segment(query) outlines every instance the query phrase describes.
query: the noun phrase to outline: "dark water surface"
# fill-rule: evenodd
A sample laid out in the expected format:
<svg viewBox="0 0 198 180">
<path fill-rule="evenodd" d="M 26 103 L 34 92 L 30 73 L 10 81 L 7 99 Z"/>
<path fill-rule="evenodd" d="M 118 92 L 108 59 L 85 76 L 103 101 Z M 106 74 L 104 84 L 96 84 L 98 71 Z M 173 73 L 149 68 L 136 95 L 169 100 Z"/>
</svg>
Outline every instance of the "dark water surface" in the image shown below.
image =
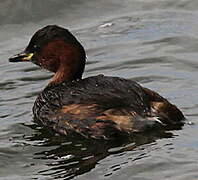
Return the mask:
<svg viewBox="0 0 198 180">
<path fill-rule="evenodd" d="M 198 98 L 197 94 L 198 86 L 198 0 L 182 0 L 178 1 L 172 0 L 103 0 L 72 0 L 45 0 L 39 1 L 27 0 L 0 0 L 0 6 L 0 86 L 0 179 L 5 180 L 50 179 L 68 179 L 72 178 L 83 180 L 93 179 L 136 180 L 156 180 L 160 179 L 177 180 L 191 180 L 198 179 Z M 33 32 L 47 24 L 57 24 L 69 28 L 83 44 L 87 52 L 88 60 L 84 77 L 99 74 L 118 76 L 134 79 L 143 85 L 157 91 L 179 107 L 185 114 L 188 120 L 183 129 L 163 134 L 147 134 L 143 136 L 134 136 L 129 142 L 118 142 L 114 144 L 101 143 L 83 140 L 79 138 L 75 139 L 71 137 L 62 137 L 36 125 L 32 121 L 32 114 L 31 109 L 38 92 L 44 88 L 52 74 L 45 71 L 30 63 L 23 63 L 13 64 L 8 62 L 8 57 L 22 50 L 27 44 Z"/>
</svg>

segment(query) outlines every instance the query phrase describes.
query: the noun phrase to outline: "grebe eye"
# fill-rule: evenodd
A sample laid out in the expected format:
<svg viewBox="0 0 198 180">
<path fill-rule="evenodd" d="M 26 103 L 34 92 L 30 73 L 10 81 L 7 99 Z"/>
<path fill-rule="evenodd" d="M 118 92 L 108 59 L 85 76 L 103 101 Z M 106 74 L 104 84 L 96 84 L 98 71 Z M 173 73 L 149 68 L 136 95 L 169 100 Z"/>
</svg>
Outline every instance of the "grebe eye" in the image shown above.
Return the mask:
<svg viewBox="0 0 198 180">
<path fill-rule="evenodd" d="M 34 45 L 33 48 L 35 51 L 39 49 L 39 46 L 38 45 Z"/>
</svg>

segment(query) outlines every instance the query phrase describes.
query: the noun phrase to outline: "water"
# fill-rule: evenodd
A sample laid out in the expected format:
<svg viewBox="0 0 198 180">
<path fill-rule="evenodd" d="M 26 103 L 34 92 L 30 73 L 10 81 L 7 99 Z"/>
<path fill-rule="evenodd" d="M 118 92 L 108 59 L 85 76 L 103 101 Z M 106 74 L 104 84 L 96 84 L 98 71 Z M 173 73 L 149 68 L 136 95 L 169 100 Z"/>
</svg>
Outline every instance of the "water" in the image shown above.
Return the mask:
<svg viewBox="0 0 198 180">
<path fill-rule="evenodd" d="M 83 0 L 66 1 L 62 0 L 57 1 L 51 0 L 36 1 L 14 0 L 1 0 L 0 5 L 0 73 L 1 77 L 0 84 L 1 95 L 0 104 L 0 180 L 53 179 L 68 179 L 72 178 L 81 180 L 94 179 L 112 179 L 117 180 L 124 179 L 145 180 L 166 179 L 171 180 L 198 179 L 198 155 L 198 127 L 197 123 L 198 111 L 198 99 L 197 94 L 198 84 L 197 80 L 198 74 L 198 20 L 198 1 L 194 0 L 177 1 L 171 0 L 162 1 L 156 0 L 103 0 L 99 1 Z M 69 28 L 83 44 L 87 52 L 88 59 L 84 77 L 100 74 L 119 76 L 136 80 L 144 86 L 153 89 L 166 97 L 183 111 L 187 118 L 187 122 L 183 129 L 162 134 L 153 133 L 142 136 L 134 136 L 129 142 L 118 142 L 114 144 L 94 142 L 72 137 L 62 137 L 34 124 L 31 109 L 38 92 L 44 88 L 52 74 L 44 71 L 30 63 L 19 63 L 13 64 L 8 62 L 8 57 L 22 50 L 27 44 L 34 31 L 48 24 L 57 24 Z"/>
</svg>

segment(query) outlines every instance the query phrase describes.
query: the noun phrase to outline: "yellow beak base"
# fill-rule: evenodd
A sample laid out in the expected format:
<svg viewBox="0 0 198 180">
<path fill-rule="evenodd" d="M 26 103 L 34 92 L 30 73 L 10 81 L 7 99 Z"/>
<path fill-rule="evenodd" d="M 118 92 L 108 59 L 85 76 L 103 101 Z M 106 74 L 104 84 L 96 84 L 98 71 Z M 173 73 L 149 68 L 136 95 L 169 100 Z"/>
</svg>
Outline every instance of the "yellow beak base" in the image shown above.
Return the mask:
<svg viewBox="0 0 198 180">
<path fill-rule="evenodd" d="M 26 53 L 22 52 L 22 53 L 15 55 L 14 56 L 9 58 L 9 61 L 12 62 L 18 62 L 31 61 L 32 58 L 34 54 L 32 53 Z"/>
</svg>

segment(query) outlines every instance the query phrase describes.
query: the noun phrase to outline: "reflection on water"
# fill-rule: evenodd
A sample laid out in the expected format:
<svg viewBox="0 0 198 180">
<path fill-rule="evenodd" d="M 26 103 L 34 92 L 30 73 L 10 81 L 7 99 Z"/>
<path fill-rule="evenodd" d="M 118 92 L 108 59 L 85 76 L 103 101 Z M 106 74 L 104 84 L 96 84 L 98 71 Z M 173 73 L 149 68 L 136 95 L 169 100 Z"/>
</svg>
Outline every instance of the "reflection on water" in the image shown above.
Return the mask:
<svg viewBox="0 0 198 180">
<path fill-rule="evenodd" d="M 113 0 L 97 1 L 89 0 L 85 1 L 79 0 L 70 1 L 60 0 L 27 1 L 23 0 L 1 0 L 0 5 L 0 74 L 1 78 L 0 83 L 0 168 L 0 179 L 17 179 L 21 180 L 32 179 L 102 179 L 106 178 L 115 180 L 122 179 L 174 179 L 197 179 L 197 153 L 198 149 L 197 140 L 198 135 L 197 131 L 198 105 L 197 89 L 198 65 L 197 60 L 198 14 L 197 10 L 198 2 L 194 0 L 178 1 L 171 0 L 163 1 L 151 0 L 147 1 L 131 0 Z M 187 123 L 182 130 L 163 132 L 152 132 L 143 135 L 135 134 L 129 139 L 110 143 L 85 140 L 79 137 L 63 137 L 38 126 L 32 122 L 32 116 L 31 109 L 37 95 L 46 85 L 52 74 L 29 63 L 8 64 L 8 57 L 24 49 L 33 33 L 46 24 L 57 24 L 71 29 L 86 48 L 88 59 L 84 76 L 85 77 L 102 73 L 106 75 L 119 76 L 132 79 L 140 83 L 144 86 L 155 90 L 180 107 L 187 117 Z"/>
<path fill-rule="evenodd" d="M 154 143 L 156 139 L 163 138 L 172 138 L 173 134 L 169 132 L 152 132 L 144 134 L 134 134 L 130 139 L 120 140 L 116 140 L 116 142 L 96 141 L 92 140 L 88 140 L 81 137 L 73 136 L 67 137 L 59 135 L 49 131 L 48 129 L 42 128 L 34 124 L 32 125 L 24 125 L 32 129 L 37 130 L 37 133 L 30 136 L 26 136 L 22 137 L 29 143 L 33 142 L 40 142 L 35 146 L 43 147 L 43 151 L 35 152 L 33 155 L 33 159 L 38 159 L 47 160 L 46 164 L 47 168 L 38 172 L 39 174 L 44 175 L 48 175 L 54 178 L 61 178 L 68 179 L 88 172 L 96 166 L 99 161 L 110 155 L 115 154 L 120 154 L 126 151 L 130 151 L 135 149 L 143 144 Z M 147 154 L 140 152 L 139 154 L 133 157 L 133 161 L 143 158 Z M 53 147 L 52 149 L 48 149 L 48 147 Z M 116 169 L 112 170 L 115 171 Z"/>
</svg>

